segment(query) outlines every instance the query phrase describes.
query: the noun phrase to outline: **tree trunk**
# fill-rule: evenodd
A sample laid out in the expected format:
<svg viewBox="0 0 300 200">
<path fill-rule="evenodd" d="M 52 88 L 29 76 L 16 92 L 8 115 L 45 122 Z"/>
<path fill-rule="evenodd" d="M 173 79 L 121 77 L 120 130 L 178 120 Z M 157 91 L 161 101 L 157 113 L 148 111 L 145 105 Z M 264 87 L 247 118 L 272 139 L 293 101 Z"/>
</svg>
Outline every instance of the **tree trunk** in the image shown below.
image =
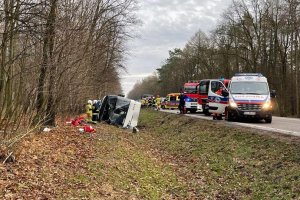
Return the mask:
<svg viewBox="0 0 300 200">
<path fill-rule="evenodd" d="M 49 118 L 46 116 L 52 114 L 49 112 L 44 113 L 45 108 L 45 102 L 44 89 L 46 78 L 47 72 L 47 68 L 50 66 L 51 69 L 51 62 L 53 58 L 53 54 L 54 36 L 55 38 L 54 31 L 56 15 L 57 0 L 51 0 L 50 6 L 50 10 L 49 14 L 47 18 L 47 22 L 46 24 L 43 44 L 42 63 L 40 69 L 40 73 L 38 82 L 37 93 L 37 102 L 36 107 L 37 109 L 36 122 L 42 121 L 43 123 L 45 122 L 45 118 Z M 49 97 L 47 107 L 53 105 L 53 91 L 51 91 L 51 93 Z M 51 74 L 50 77 L 50 81 L 52 80 L 51 84 L 53 84 L 53 76 Z M 54 120 L 50 118 L 51 116 L 48 120 Z M 53 86 L 49 86 L 49 90 L 51 87 Z M 51 117 L 55 118 L 55 115 Z M 50 62 L 49 59 L 49 54 L 50 56 Z"/>
</svg>

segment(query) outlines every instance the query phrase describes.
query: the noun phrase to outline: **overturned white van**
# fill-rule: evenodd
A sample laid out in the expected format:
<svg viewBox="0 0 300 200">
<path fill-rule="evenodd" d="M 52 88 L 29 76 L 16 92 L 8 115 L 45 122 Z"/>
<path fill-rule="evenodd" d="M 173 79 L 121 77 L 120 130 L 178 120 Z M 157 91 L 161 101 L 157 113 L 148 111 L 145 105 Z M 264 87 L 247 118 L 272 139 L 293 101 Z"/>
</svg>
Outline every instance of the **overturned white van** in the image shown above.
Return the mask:
<svg viewBox="0 0 300 200">
<path fill-rule="evenodd" d="M 137 126 L 141 105 L 141 103 L 130 99 L 119 96 L 113 95 L 109 95 L 111 96 L 105 96 L 103 99 L 99 114 L 99 120 L 101 121 L 105 121 L 111 124 L 123 127 L 124 128 L 128 128 L 132 129 Z"/>
</svg>

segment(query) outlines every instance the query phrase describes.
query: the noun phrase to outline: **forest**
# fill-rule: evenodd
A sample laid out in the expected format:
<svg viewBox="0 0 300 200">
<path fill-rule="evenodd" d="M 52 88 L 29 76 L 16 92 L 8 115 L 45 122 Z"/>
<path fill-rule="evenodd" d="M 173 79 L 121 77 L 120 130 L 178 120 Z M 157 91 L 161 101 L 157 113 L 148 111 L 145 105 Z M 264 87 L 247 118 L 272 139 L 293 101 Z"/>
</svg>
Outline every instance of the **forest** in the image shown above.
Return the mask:
<svg viewBox="0 0 300 200">
<path fill-rule="evenodd" d="M 67 114 L 76 113 L 83 108 L 88 99 L 99 99 L 109 93 L 121 93 L 120 75 L 125 69 L 123 63 L 126 52 L 125 44 L 133 36 L 132 31 L 137 22 L 134 12 L 136 5 L 136 0 L 56 0 L 0 0 L 0 7 L 0 139 L 0 146 L 7 142 L 13 142 L 40 125 L 47 125 L 54 126 L 58 115 L 62 117 Z"/>
<path fill-rule="evenodd" d="M 183 48 L 176 48 L 169 51 L 169 56 L 153 75 L 144 79 L 143 81 L 136 83 L 132 91 L 127 95 L 131 98 L 138 99 L 142 94 L 147 93 L 164 96 L 171 92 L 178 92 L 185 82 L 192 80 L 197 80 L 223 77 L 230 78 L 237 72 L 257 72 L 261 73 L 268 78 L 269 86 L 271 90 L 276 90 L 277 94 L 276 102 L 278 106 L 277 114 L 281 116 L 289 116 L 300 117 L 300 50 L 299 46 L 300 38 L 300 2 L 297 0 L 234 0 L 231 5 L 223 14 L 220 21 L 215 29 L 208 33 L 201 31 L 201 27 L 190 39 Z"/>
</svg>

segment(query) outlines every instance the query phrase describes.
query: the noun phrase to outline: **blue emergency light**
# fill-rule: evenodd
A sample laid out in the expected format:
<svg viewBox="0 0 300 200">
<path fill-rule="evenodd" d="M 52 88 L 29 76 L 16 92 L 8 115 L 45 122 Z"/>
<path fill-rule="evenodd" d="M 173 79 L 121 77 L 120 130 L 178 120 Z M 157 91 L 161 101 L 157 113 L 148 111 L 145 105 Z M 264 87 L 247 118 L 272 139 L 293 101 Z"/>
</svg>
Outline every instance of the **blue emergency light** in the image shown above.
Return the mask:
<svg viewBox="0 0 300 200">
<path fill-rule="evenodd" d="M 187 98 L 189 97 L 185 98 L 186 103 L 187 102 L 191 102 L 191 98 Z"/>
<path fill-rule="evenodd" d="M 236 73 L 235 76 L 257 76 L 261 77 L 264 76 L 260 73 Z"/>
</svg>

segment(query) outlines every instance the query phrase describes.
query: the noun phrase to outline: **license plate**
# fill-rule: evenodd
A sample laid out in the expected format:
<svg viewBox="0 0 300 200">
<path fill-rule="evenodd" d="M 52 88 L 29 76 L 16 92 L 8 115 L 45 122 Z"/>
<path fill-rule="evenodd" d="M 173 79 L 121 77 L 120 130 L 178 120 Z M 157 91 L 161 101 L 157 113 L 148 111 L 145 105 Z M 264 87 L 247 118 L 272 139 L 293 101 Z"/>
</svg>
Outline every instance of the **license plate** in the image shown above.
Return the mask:
<svg viewBox="0 0 300 200">
<path fill-rule="evenodd" d="M 244 112 L 244 115 L 256 115 L 256 112 Z"/>
<path fill-rule="evenodd" d="M 197 103 L 193 103 L 190 105 L 197 105 Z"/>
</svg>

